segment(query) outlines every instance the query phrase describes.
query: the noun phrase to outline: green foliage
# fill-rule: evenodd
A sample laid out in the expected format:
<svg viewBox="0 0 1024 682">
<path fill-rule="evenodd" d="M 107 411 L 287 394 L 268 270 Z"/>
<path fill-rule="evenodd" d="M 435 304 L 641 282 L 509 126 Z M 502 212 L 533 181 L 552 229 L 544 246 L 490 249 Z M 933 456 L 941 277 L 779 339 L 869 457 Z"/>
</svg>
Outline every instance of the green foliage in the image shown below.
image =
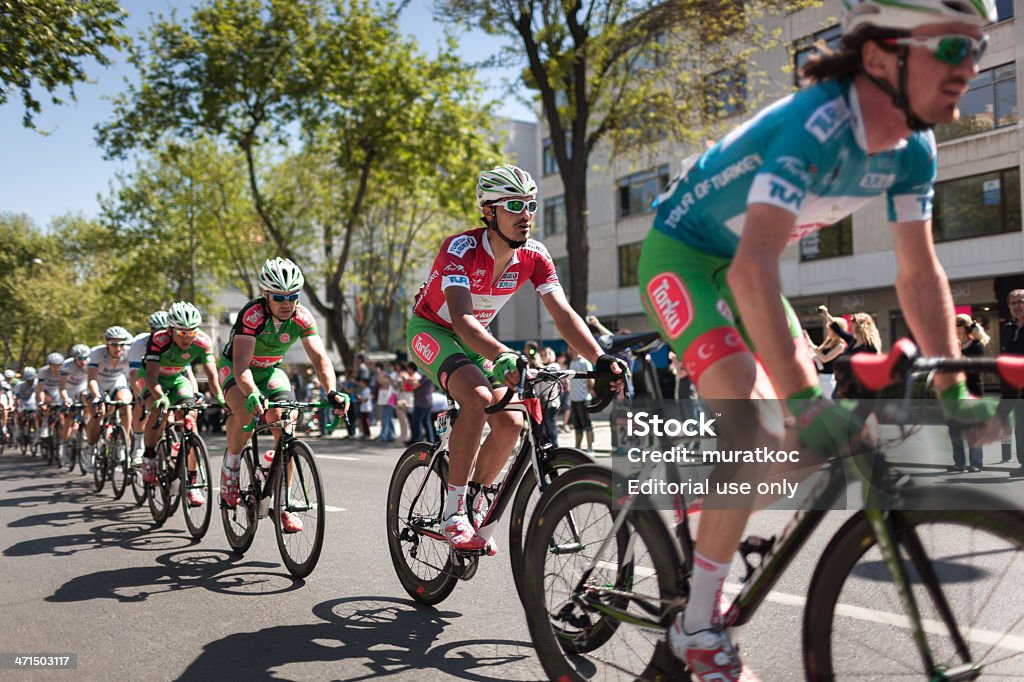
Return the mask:
<svg viewBox="0 0 1024 682">
<path fill-rule="evenodd" d="M 82 62 L 90 58 L 103 66 L 111 62 L 104 52 L 105 48 L 121 49 L 128 41 L 119 31 L 124 28 L 125 13 L 116 0 L 0 0 L 0 75 L 0 105 L 5 104 L 13 91 L 19 91 L 24 107 L 23 126 L 34 129 L 34 115 L 41 113 L 41 104 L 32 94 L 33 88 L 41 88 L 48 93 L 53 104 L 60 105 L 63 101 L 57 93 L 63 88 L 68 88 L 71 99 L 75 100 L 74 83 L 88 79 Z"/>
<path fill-rule="evenodd" d="M 138 149 L 158 149 L 165 138 L 193 141 L 203 137 L 229 144 L 244 157 L 251 206 L 272 251 L 300 262 L 308 272 L 306 294 L 310 303 L 329 319 L 327 330 L 344 355 L 349 347 L 342 331 L 349 306 L 341 283 L 352 256 L 360 247 L 353 239 L 375 209 L 403 196 L 418 195 L 449 213 L 467 214 L 471 211 L 473 178 L 480 168 L 498 160 L 497 148 L 488 142 L 490 116 L 473 73 L 456 58 L 451 42 L 429 58 L 399 32 L 395 8 L 356 0 L 260 0 L 211 0 L 196 8 L 189 21 L 161 18 L 131 57 L 141 77 L 116 100 L 114 120 L 98 127 L 98 140 L 109 156 L 124 157 Z"/>
</svg>

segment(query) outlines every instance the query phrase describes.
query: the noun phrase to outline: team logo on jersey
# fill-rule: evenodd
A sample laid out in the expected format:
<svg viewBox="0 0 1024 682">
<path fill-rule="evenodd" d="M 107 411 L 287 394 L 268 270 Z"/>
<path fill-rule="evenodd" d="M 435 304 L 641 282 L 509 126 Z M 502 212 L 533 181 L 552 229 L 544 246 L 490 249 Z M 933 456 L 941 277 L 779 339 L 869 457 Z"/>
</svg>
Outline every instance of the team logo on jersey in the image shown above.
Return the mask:
<svg viewBox="0 0 1024 682">
<path fill-rule="evenodd" d="M 287 332 L 280 334 L 279 339 L 281 343 L 288 343 L 291 339 L 290 335 Z"/>
<path fill-rule="evenodd" d="M 444 267 L 443 272 L 455 272 L 464 273 L 465 269 L 463 265 L 458 264 L 454 263 L 450 263 Z"/>
<path fill-rule="evenodd" d="M 470 249 L 475 247 L 477 243 L 475 237 L 468 235 L 462 235 L 452 240 L 447 250 L 451 254 L 460 258 Z"/>
<path fill-rule="evenodd" d="M 841 96 L 818 108 L 805 123 L 804 128 L 820 142 L 824 142 L 836 132 L 851 117 L 850 110 Z"/>
<path fill-rule="evenodd" d="M 488 274 L 488 270 L 484 268 L 479 268 L 473 272 L 473 276 L 476 277 L 482 277 L 487 275 Z"/>
<path fill-rule="evenodd" d="M 255 329 L 264 319 L 264 314 L 261 307 L 257 305 L 250 310 L 243 319 L 243 322 L 246 326 Z"/>
<path fill-rule="evenodd" d="M 440 386 L 445 390 L 447 385 L 448 379 L 448 372 L 442 372 L 439 377 Z"/>
<path fill-rule="evenodd" d="M 271 377 L 267 384 L 267 389 L 276 389 L 284 387 L 287 383 L 287 379 L 276 375 L 279 373 L 275 373 L 275 375 Z"/>
<path fill-rule="evenodd" d="M 222 384 L 226 381 L 231 374 L 232 371 L 231 366 L 224 366 L 219 369 L 219 379 Z"/>
<path fill-rule="evenodd" d="M 190 353 L 188 352 L 183 352 L 181 356 L 182 358 L 187 360 L 188 359 L 190 358 Z"/>
<path fill-rule="evenodd" d="M 646 290 L 648 296 L 667 336 L 671 339 L 675 339 L 679 337 L 691 322 L 693 318 L 693 308 L 690 296 L 680 278 L 673 272 L 659 274 L 648 283 Z"/>
<path fill-rule="evenodd" d="M 781 156 L 776 159 L 778 166 L 806 185 L 809 185 L 811 181 L 810 174 L 805 163 L 799 158 L 792 156 Z"/>
<path fill-rule="evenodd" d="M 731 309 L 725 300 L 720 298 L 716 303 L 716 310 L 720 315 L 731 323 L 735 325 L 735 319 Z"/>
<path fill-rule="evenodd" d="M 551 256 L 545 246 L 537 240 L 529 239 L 523 247 L 524 250 L 531 251 L 538 253 L 550 260 Z"/>
<path fill-rule="evenodd" d="M 445 275 L 442 280 L 442 290 L 450 286 L 455 286 L 470 287 L 470 282 L 469 278 L 463 275 Z"/>
<path fill-rule="evenodd" d="M 498 282 L 495 286 L 496 289 L 515 289 L 518 285 L 518 280 L 519 272 L 508 272 L 501 275 L 501 276 Z"/>
<path fill-rule="evenodd" d="M 860 182 L 861 187 L 868 190 L 875 190 L 879 191 L 887 189 L 895 183 L 895 174 L 867 173 L 862 178 Z"/>
<path fill-rule="evenodd" d="M 435 360 L 440 350 L 439 342 L 430 334 L 421 332 L 414 337 L 412 341 L 412 348 L 415 354 L 425 363 L 429 365 Z"/>
</svg>

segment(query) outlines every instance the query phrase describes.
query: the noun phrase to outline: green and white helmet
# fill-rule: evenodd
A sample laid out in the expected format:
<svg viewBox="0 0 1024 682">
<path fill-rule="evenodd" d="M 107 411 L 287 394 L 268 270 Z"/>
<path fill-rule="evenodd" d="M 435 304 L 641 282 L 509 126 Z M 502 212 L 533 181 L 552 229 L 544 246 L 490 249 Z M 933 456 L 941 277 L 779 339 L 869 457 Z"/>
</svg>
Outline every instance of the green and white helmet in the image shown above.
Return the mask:
<svg viewBox="0 0 1024 682">
<path fill-rule="evenodd" d="M 984 26 L 996 20 L 997 14 L 994 0 L 843 0 L 846 11 L 842 21 L 842 31 L 844 35 L 850 35 L 865 27 L 894 31 L 911 31 L 921 26 L 945 23 L 963 23 Z"/>
<path fill-rule="evenodd" d="M 289 293 L 300 290 L 304 283 L 304 278 L 299 268 L 291 260 L 278 257 L 265 262 L 258 277 L 258 284 L 262 290 L 284 293 Z"/>
<path fill-rule="evenodd" d="M 156 331 L 167 327 L 168 313 L 162 309 L 151 314 L 148 319 L 148 324 L 151 330 L 152 331 Z"/>
<path fill-rule="evenodd" d="M 172 304 L 167 314 L 167 318 L 168 326 L 181 329 L 194 329 L 200 325 L 202 321 L 202 317 L 200 311 L 192 304 L 188 302 L 180 301 Z"/>
<path fill-rule="evenodd" d="M 512 196 L 524 196 L 537 197 L 538 187 L 529 173 L 513 165 L 502 165 L 480 174 L 476 190 L 478 207 L 482 207 L 496 201 Z"/>
</svg>

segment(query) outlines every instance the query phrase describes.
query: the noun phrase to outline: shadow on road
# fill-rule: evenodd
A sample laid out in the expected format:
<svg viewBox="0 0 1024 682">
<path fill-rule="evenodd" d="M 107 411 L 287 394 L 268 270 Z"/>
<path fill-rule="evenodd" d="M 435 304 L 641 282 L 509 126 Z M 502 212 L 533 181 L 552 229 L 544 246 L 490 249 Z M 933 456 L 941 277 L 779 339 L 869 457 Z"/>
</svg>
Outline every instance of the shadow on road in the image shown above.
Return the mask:
<svg viewBox="0 0 1024 682">
<path fill-rule="evenodd" d="M 157 595 L 184 590 L 197 589 L 228 594 L 251 596 L 283 593 L 297 589 L 305 583 L 281 572 L 278 564 L 255 561 L 245 561 L 227 550 L 180 550 L 155 557 L 159 565 L 108 570 L 77 576 L 58 588 L 54 594 L 45 599 L 49 602 L 75 602 L 99 599 L 111 599 L 122 602 L 140 602 Z"/>
<path fill-rule="evenodd" d="M 322 668 L 308 666 L 351 659 L 364 660 L 365 673 L 340 678 L 332 671 L 332 679 L 361 680 L 414 671 L 429 679 L 440 674 L 471 680 L 543 679 L 529 676 L 536 668 L 531 665 L 525 678 L 520 663 L 534 657 L 530 642 L 494 639 L 461 641 L 433 647 L 434 643 L 458 612 L 437 610 L 406 600 L 387 597 L 352 597 L 323 602 L 313 607 L 313 613 L 325 622 L 308 625 L 284 625 L 229 636 L 205 646 L 203 652 L 184 672 L 180 680 L 229 679 L 264 679 L 281 676 L 294 679 L 322 676 Z"/>
</svg>

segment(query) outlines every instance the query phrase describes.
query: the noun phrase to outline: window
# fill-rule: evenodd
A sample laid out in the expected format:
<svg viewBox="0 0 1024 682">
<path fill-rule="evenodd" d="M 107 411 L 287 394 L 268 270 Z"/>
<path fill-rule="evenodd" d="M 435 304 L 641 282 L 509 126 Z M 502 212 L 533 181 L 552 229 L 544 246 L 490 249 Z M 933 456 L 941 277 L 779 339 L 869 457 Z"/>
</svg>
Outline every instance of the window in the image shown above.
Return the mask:
<svg viewBox="0 0 1024 682">
<path fill-rule="evenodd" d="M 634 286 L 638 285 L 638 263 L 642 246 L 642 242 L 632 243 L 634 244 L 620 245 L 618 248 L 618 265 L 619 275 L 618 282 L 620 288 Z"/>
<path fill-rule="evenodd" d="M 1021 230 L 1021 220 L 1020 171 L 1018 167 L 939 183 L 935 187 L 935 201 L 933 213 L 933 231 L 936 242 L 976 237 Z"/>
<path fill-rule="evenodd" d="M 839 221 L 804 237 L 800 241 L 800 260 L 804 262 L 849 255 L 853 254 L 852 225 L 852 216 L 847 216 Z"/>
<path fill-rule="evenodd" d="M 835 51 L 841 46 L 841 27 L 837 24 L 814 33 L 795 42 L 793 46 L 794 54 L 794 84 L 799 85 L 799 71 L 806 64 L 810 57 L 818 52 L 817 43 L 822 42 L 829 49 Z"/>
<path fill-rule="evenodd" d="M 553 143 L 551 138 L 545 138 L 542 143 L 542 153 L 543 175 L 546 176 L 554 174 L 558 172 L 558 165 L 556 157 L 553 150 Z M 566 132 L 566 149 L 567 153 L 571 153 L 571 136 Z"/>
<path fill-rule="evenodd" d="M 558 234 L 564 234 L 566 231 L 566 216 L 564 196 L 559 196 L 548 198 L 543 201 L 544 206 L 543 223 L 544 234 L 547 236 Z"/>
<path fill-rule="evenodd" d="M 968 92 L 960 99 L 960 119 L 952 123 L 938 126 L 935 129 L 936 140 L 940 142 L 966 135 L 1013 124 L 1019 119 L 1016 88 L 1016 64 L 1010 63 L 980 72 L 970 83 Z"/>
<path fill-rule="evenodd" d="M 570 270 L 568 256 L 565 257 L 553 258 L 553 263 L 560 283 L 567 297 L 569 294 Z"/>
<path fill-rule="evenodd" d="M 746 74 L 739 72 L 734 68 L 726 68 L 718 71 L 706 77 L 704 82 L 705 112 L 711 119 L 718 119 L 727 118 L 745 111 L 746 87 Z"/>
<path fill-rule="evenodd" d="M 997 16 L 997 21 L 1001 21 L 1010 18 L 1014 16 L 1014 4 L 1013 0 L 996 0 Z"/>
<path fill-rule="evenodd" d="M 670 180 L 668 164 L 658 168 L 627 176 L 619 179 L 619 218 L 645 213 L 651 211 L 654 200 L 668 184 Z"/>
</svg>

